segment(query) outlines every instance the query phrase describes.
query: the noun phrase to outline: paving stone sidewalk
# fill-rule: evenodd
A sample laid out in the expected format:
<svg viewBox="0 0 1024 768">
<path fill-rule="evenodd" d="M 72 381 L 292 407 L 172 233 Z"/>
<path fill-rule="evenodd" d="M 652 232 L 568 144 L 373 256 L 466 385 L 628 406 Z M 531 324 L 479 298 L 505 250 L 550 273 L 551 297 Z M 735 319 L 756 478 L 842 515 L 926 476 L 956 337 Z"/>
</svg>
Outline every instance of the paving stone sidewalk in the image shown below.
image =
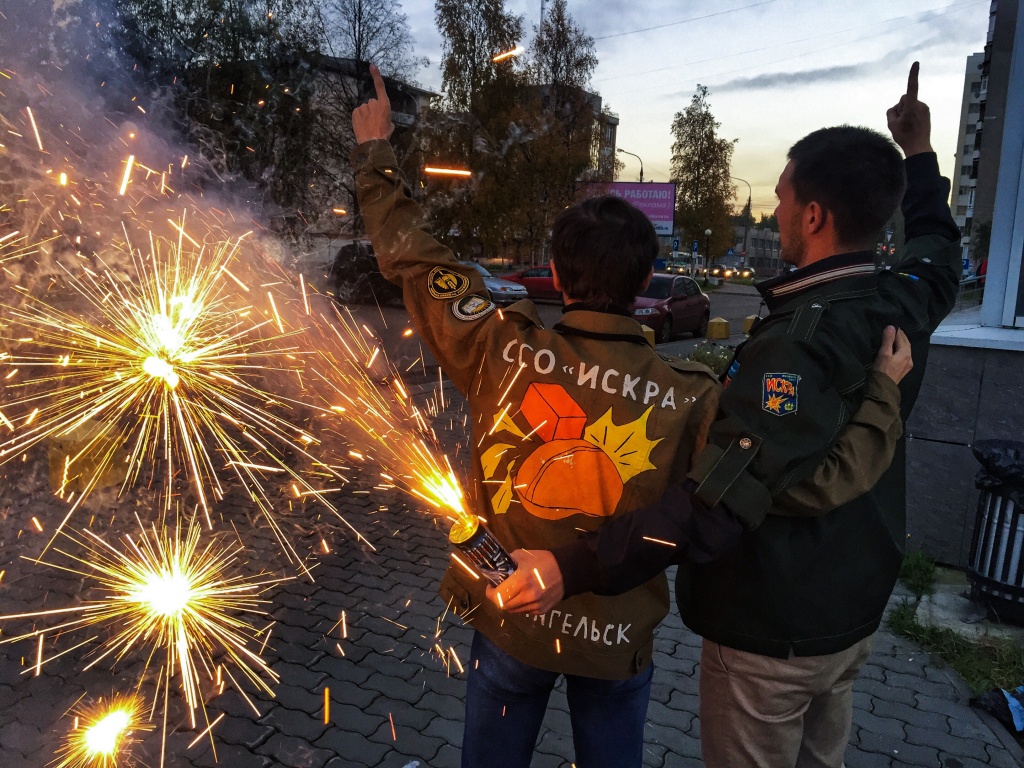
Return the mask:
<svg viewBox="0 0 1024 768">
<path fill-rule="evenodd" d="M 344 527 L 326 518 L 283 518 L 300 551 L 316 551 L 326 540 L 331 553 L 319 555 L 314 582 L 298 579 L 279 586 L 267 595 L 273 625 L 264 656 L 280 678 L 273 697 L 247 687 L 256 710 L 232 690 L 209 699 L 210 720 L 223 716 L 214 729 L 216 756 L 208 738 L 195 739 L 202 726 L 191 728 L 180 706 L 172 704 L 165 766 L 228 766 L 230 768 L 380 766 L 388 768 L 453 768 L 459 764 L 465 674 L 459 668 L 468 656 L 470 632 L 445 614 L 435 589 L 447 559 L 445 527 L 427 514 L 409 510 L 397 492 L 374 489 L 368 480 L 353 485 L 342 507 L 347 519 L 372 542 L 375 552 L 353 540 Z M 954 672 L 907 642 L 883 631 L 855 689 L 855 722 L 847 757 L 848 768 L 1020 766 L 1024 753 L 1009 737 L 967 705 L 968 690 Z M 85 670 L 85 647 L 49 662 L 34 676 L 35 640 L 0 646 L 0 768 L 41 768 L 51 762 L 71 719 L 64 714 L 81 698 L 130 688 L 143 670 L 138 660 Z M 646 733 L 645 766 L 669 768 L 701 765 L 697 709 L 699 639 L 685 629 L 674 611 L 658 630 L 655 655 L 656 671 Z M 44 539 L 26 530 L 31 514 L 50 525 L 62 511 L 47 494 L 7 483 L 0 495 L 0 608 L 0 615 L 73 605 L 91 594 L 81 578 L 20 560 L 21 554 L 37 554 Z M 564 692 L 554 694 L 538 745 L 534 768 L 563 768 L 574 755 Z M 226 503 L 221 513 L 240 529 L 252 569 L 277 568 L 282 561 L 275 540 L 259 521 L 247 529 L 246 506 L 238 501 Z M 144 735 L 133 753 L 146 765 L 160 766 L 160 729 Z M 30 627 L 24 623 L 2 627 L 4 638 Z M 324 724 L 324 689 L 329 687 L 330 723 Z M 68 636 L 57 644 L 62 651 L 77 643 Z M 345 638 L 338 622 L 345 612 Z M 152 697 L 150 681 L 142 691 Z"/>
</svg>

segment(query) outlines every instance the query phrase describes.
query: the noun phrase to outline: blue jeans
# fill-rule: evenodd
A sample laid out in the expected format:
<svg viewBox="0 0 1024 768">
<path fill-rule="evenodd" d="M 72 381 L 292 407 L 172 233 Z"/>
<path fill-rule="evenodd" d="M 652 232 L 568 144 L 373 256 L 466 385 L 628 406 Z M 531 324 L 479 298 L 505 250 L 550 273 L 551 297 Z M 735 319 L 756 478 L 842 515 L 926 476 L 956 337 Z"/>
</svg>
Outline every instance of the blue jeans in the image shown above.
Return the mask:
<svg viewBox="0 0 1024 768">
<path fill-rule="evenodd" d="M 469 669 L 462 757 L 462 768 L 529 768 L 550 693 L 560 675 L 523 664 L 500 649 L 478 631 L 474 636 Z M 641 768 L 644 730 L 654 665 L 641 673 L 625 680 L 604 680 L 566 674 L 567 696 L 578 768 Z"/>
</svg>

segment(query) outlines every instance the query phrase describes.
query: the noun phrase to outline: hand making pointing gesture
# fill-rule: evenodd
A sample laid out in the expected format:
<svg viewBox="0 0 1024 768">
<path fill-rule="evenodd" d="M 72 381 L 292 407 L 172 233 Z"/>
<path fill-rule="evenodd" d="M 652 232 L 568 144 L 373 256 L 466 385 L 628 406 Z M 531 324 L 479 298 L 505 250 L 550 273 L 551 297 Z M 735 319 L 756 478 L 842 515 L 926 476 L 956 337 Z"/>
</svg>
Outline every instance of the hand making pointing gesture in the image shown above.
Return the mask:
<svg viewBox="0 0 1024 768">
<path fill-rule="evenodd" d="M 394 129 L 394 125 L 391 119 L 390 103 L 386 93 L 385 85 L 378 69 L 375 65 L 371 64 L 369 68 L 375 88 L 376 96 L 354 110 L 352 115 L 353 129 L 357 144 L 376 139 L 388 140 Z"/>
<path fill-rule="evenodd" d="M 914 62 L 911 67 L 908 79 L 907 90 L 898 103 L 887 111 L 888 126 L 893 138 L 902 149 L 907 157 L 917 154 L 933 151 L 930 142 L 930 111 L 926 104 L 918 100 L 918 86 L 919 62 Z"/>
</svg>

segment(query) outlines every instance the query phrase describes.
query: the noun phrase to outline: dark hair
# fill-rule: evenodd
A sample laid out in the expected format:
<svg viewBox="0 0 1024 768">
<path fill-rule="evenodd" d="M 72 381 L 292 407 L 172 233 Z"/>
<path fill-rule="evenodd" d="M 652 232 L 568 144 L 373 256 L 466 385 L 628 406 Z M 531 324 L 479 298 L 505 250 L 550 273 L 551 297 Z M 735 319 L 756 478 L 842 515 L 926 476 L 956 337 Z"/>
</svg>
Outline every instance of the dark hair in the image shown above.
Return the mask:
<svg viewBox="0 0 1024 768">
<path fill-rule="evenodd" d="M 843 246 L 858 246 L 871 244 L 901 202 L 906 186 L 906 177 L 902 158 L 894 143 L 882 134 L 867 128 L 844 125 L 817 130 L 801 139 L 789 149 L 788 157 L 793 162 L 791 179 L 797 203 L 805 205 L 815 201 L 833 217 L 838 241 Z"/>
<path fill-rule="evenodd" d="M 552 231 L 552 255 L 563 290 L 571 298 L 601 309 L 624 309 L 629 307 L 653 267 L 659 248 L 658 237 L 650 220 L 636 208 L 621 198 L 607 195 L 585 200 L 563 211 L 555 220 Z"/>
</svg>

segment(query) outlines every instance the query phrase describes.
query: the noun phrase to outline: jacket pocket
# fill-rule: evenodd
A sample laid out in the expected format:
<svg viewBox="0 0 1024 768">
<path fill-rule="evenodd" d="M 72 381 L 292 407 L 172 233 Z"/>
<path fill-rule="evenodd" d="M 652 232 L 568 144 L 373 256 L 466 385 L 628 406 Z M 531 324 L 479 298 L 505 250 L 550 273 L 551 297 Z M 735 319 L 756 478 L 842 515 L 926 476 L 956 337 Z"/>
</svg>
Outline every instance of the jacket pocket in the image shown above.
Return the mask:
<svg viewBox="0 0 1024 768">
<path fill-rule="evenodd" d="M 445 574 L 439 587 L 439 593 L 451 610 L 462 617 L 473 608 L 474 602 L 470 590 L 460 582 L 450 568 Z"/>
</svg>

